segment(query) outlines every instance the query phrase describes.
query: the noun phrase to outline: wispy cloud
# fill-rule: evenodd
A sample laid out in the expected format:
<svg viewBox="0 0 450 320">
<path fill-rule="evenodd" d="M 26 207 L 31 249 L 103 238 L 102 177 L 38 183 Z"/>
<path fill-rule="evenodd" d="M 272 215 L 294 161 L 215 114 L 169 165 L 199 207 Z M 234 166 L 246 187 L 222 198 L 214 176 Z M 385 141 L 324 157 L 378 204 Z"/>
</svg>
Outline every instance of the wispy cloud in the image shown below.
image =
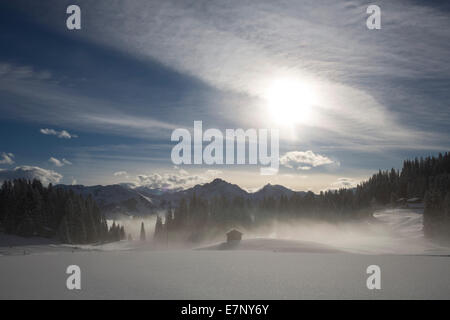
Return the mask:
<svg viewBox="0 0 450 320">
<path fill-rule="evenodd" d="M 309 170 L 313 167 L 316 167 L 334 163 L 336 162 L 327 157 L 313 152 L 310 150 L 306 151 L 293 151 L 285 153 L 284 155 L 280 157 L 280 164 L 288 168 L 294 168 L 298 170 Z"/>
<path fill-rule="evenodd" d="M 152 173 L 150 174 L 142 174 L 137 176 L 137 185 L 143 186 L 147 187 L 151 189 L 170 190 L 180 190 L 188 188 L 200 183 L 204 183 L 207 181 L 204 177 L 196 175 L 187 175 L 176 173 Z"/>
<path fill-rule="evenodd" d="M 62 175 L 56 172 L 51 170 L 47 170 L 39 167 L 33 166 L 20 166 L 13 169 L 0 169 L 0 181 L 10 180 L 17 179 L 27 179 L 29 180 L 36 179 L 40 180 L 43 184 L 58 183 L 63 177 Z"/>
<path fill-rule="evenodd" d="M 50 157 L 48 161 L 52 163 L 54 165 L 58 167 L 63 167 L 65 165 L 72 165 L 72 162 L 64 158 L 61 160 L 58 159 L 54 157 Z"/>
<path fill-rule="evenodd" d="M 91 21 L 93 26 L 103 37 L 92 34 L 92 39 L 104 41 L 122 51 L 125 39 L 127 52 L 134 51 L 136 56 L 156 59 L 166 65 L 198 78 L 219 89 L 241 92 L 256 98 L 264 106 L 264 94 L 274 79 L 286 77 L 313 84 L 320 95 L 320 100 L 315 109 L 317 117 L 307 126 L 311 140 L 318 141 L 334 140 L 348 148 L 375 145 L 382 148 L 389 148 L 393 145 L 409 148 L 419 145 L 423 148 L 438 141 L 444 146 L 449 140 L 437 130 L 430 136 L 430 130 L 417 129 L 420 125 L 402 120 L 402 112 L 408 110 L 408 114 L 420 113 L 420 107 L 406 93 L 401 104 L 389 105 L 391 94 L 378 80 L 427 78 L 450 75 L 450 66 L 447 61 L 450 39 L 449 34 L 442 31 L 450 29 L 450 20 L 446 14 L 425 6 L 403 2 L 382 4 L 383 28 L 381 32 L 372 32 L 365 27 L 367 3 L 362 1 L 326 3 L 310 0 L 306 1 L 283 1 L 283 3 L 264 1 L 227 4 L 211 1 L 206 5 L 188 5 L 178 2 L 148 3 L 144 1 L 114 5 L 98 3 L 101 14 Z M 105 22 L 113 12 L 124 12 L 124 5 L 127 13 L 105 27 Z M 176 22 L 168 17 L 178 16 Z M 448 111 L 444 117 L 450 118 Z"/>
<path fill-rule="evenodd" d="M 0 156 L 0 164 L 5 164 L 10 165 L 14 163 L 13 157 L 14 159 L 14 154 L 12 153 L 8 153 L 2 152 Z"/>
<path fill-rule="evenodd" d="M 90 32 L 79 34 L 93 42 L 115 48 L 143 61 L 157 61 L 188 76 L 192 76 L 224 92 L 229 99 L 226 106 L 235 122 L 252 121 L 256 117 L 235 116 L 248 111 L 264 119 L 265 94 L 273 81 L 279 78 L 288 78 L 311 85 L 320 97 L 314 108 L 315 119 L 299 127 L 300 134 L 307 130 L 309 134 L 301 137 L 312 143 L 322 142 L 349 149 L 363 149 L 376 152 L 388 148 L 422 149 L 441 148 L 449 143 L 448 136 L 436 129 L 432 124 L 450 119 L 450 112 L 442 111 L 439 119 L 423 118 L 423 108 L 433 109 L 433 94 L 424 95 L 420 106 L 415 88 L 397 88 L 396 94 L 392 95 L 391 81 L 437 78 L 448 79 L 450 68 L 447 58 L 450 47 L 450 35 L 444 31 L 450 29 L 448 15 L 433 8 L 405 2 L 382 2 L 382 31 L 370 31 L 365 26 L 367 2 L 362 1 L 326 3 L 312 0 L 298 1 L 253 1 L 225 4 L 220 1 L 208 1 L 208 5 L 167 1 L 158 3 L 139 0 L 131 2 L 81 2 L 92 9 L 83 17 L 90 27 Z M 78 122 L 87 127 L 99 126 L 98 130 L 141 136 L 160 133 L 160 129 L 169 130 L 175 126 L 155 117 L 125 114 L 111 101 L 102 101 L 62 92 L 59 87 L 40 91 L 33 88 L 33 93 L 41 98 L 43 105 L 53 104 L 51 111 L 59 112 L 61 104 L 72 116 L 61 116 L 58 121 Z M 56 4 L 50 8 L 35 6 L 36 18 L 46 23 L 52 23 L 53 10 L 59 11 L 64 4 Z M 252 99 L 253 108 L 242 108 L 245 98 L 237 99 L 230 93 L 237 93 Z M 216 109 L 217 100 L 204 108 Z M 224 113 L 212 120 L 218 121 L 228 114 Z M 401 96 L 400 104 L 394 97 Z M 407 111 L 409 121 L 404 120 Z M 28 91 L 29 99 L 35 100 Z"/>
<path fill-rule="evenodd" d="M 225 173 L 224 172 L 220 170 L 208 169 L 207 171 L 206 169 L 205 175 L 209 177 L 214 178 L 221 176 Z"/>
<path fill-rule="evenodd" d="M 128 177 L 128 173 L 125 171 L 117 171 L 116 173 L 115 171 L 113 175 L 116 177 Z"/>
<path fill-rule="evenodd" d="M 64 130 L 59 131 L 52 129 L 44 128 L 46 129 L 40 129 L 40 132 L 45 135 L 53 135 L 59 137 L 57 138 L 69 139 L 73 138 L 77 138 L 78 136 L 74 134 L 70 134 L 68 131 Z"/>
<path fill-rule="evenodd" d="M 338 178 L 337 181 L 333 182 L 329 187 L 322 191 L 332 191 L 342 189 L 347 189 L 354 188 L 357 186 L 358 182 L 350 178 L 349 178 L 341 177 L 343 178 Z"/>
<path fill-rule="evenodd" d="M 51 73 L 45 70 L 43 71 L 39 71 L 35 70 L 32 66 L 24 65 L 18 65 L 7 63 L 0 63 L 0 79 L 5 78 L 19 80 L 32 80 L 30 79 L 39 80 L 47 80 L 51 79 Z"/>
<path fill-rule="evenodd" d="M 205 183 L 221 175 L 223 171 L 209 169 L 202 173 L 198 174 L 191 174 L 187 171 L 183 169 L 176 167 L 174 172 L 143 174 L 137 176 L 136 184 L 140 186 L 145 186 L 151 189 L 168 190 L 181 190 L 195 186 L 195 185 Z"/>
<path fill-rule="evenodd" d="M 205 2 L 155 1 L 80 1 L 80 5 L 89 9 L 84 12 L 83 23 L 89 24 L 89 33 L 82 30 L 76 34 L 82 38 L 87 60 L 94 61 L 105 52 L 122 51 L 127 73 L 136 75 L 128 66 L 139 66 L 135 83 L 122 76 L 124 70 L 117 64 L 119 71 L 100 77 L 81 83 L 70 77 L 86 73 L 70 70 L 46 70 L 37 66 L 0 64 L 0 112 L 11 117 L 71 131 L 103 133 L 142 139 L 160 138 L 154 151 L 144 150 L 132 144 L 113 153 L 108 142 L 102 152 L 79 150 L 79 158 L 105 163 L 108 159 L 123 163 L 109 167 L 104 175 L 110 177 L 116 168 L 128 168 L 134 172 L 140 172 L 122 162 L 168 162 L 171 146 L 159 144 L 164 138 L 168 145 L 171 130 L 202 119 L 209 127 L 217 127 L 224 118 L 228 120 L 229 127 L 273 128 L 274 124 L 266 109 L 266 93 L 275 79 L 290 79 L 296 83 L 307 84 L 316 94 L 310 120 L 291 129 L 282 128 L 281 150 L 312 150 L 332 161 L 338 153 L 343 164 L 356 153 L 377 153 L 377 159 L 384 157 L 400 157 L 398 153 L 412 150 L 416 153 L 447 149 L 450 144 L 449 132 L 450 110 L 447 106 L 450 69 L 448 54 L 450 47 L 450 21 L 448 12 L 435 9 L 433 4 L 403 1 L 381 1 L 382 30 L 370 31 L 365 26 L 367 2 L 362 0 L 328 2 L 312 0 L 257 1 L 253 0 L 228 3 L 214 0 Z M 32 13 L 36 20 L 60 26 L 60 20 L 55 20 L 66 4 L 57 1 L 48 6 L 34 1 Z M 292 154 L 283 159 L 286 165 L 301 170 L 310 170 L 315 165 L 301 162 Z M 174 72 L 167 79 L 149 84 L 155 70 L 158 75 Z M 179 99 L 173 101 L 164 96 L 164 89 Z M 352 162 L 369 166 L 366 162 L 356 160 Z M 190 176 L 183 172 L 177 172 L 177 176 Z M 135 90 L 136 84 L 145 90 Z M 17 0 L 17 4 L 30 2 Z M 171 107 L 177 105 L 176 113 Z"/>
<path fill-rule="evenodd" d="M 37 80 L 29 81 L 9 78 L 6 75 L 4 79 L 0 78 L 1 90 L 7 94 L 5 100 L 14 99 L 14 104 L 18 104 L 22 108 L 10 109 L 7 103 L 0 103 L 0 110 L 17 118 L 21 118 L 28 121 L 38 121 L 60 126 L 76 127 L 77 129 L 91 132 L 113 134 L 151 139 L 162 136 L 170 137 L 169 131 L 180 126 L 146 115 L 138 115 L 129 110 L 125 110 L 123 105 L 107 98 L 93 97 L 53 82 Z M 75 134 L 71 133 L 67 130 L 57 130 L 49 128 L 41 128 L 40 133 L 48 135 L 52 135 L 62 138 L 69 139 L 79 137 Z M 148 110 L 148 103 L 134 106 L 133 110 Z"/>
</svg>

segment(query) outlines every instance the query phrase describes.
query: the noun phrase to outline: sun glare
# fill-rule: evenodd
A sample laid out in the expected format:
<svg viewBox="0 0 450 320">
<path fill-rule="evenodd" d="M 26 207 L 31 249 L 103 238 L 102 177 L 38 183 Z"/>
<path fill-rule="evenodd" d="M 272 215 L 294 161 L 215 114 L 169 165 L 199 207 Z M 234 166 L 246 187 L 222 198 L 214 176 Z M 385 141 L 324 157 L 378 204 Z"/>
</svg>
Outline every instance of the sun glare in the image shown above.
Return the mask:
<svg viewBox="0 0 450 320">
<path fill-rule="evenodd" d="M 308 123 L 311 119 L 312 109 L 315 99 L 314 89 L 297 80 L 285 79 L 280 79 L 273 82 L 266 92 L 266 98 L 269 115 L 276 122 L 283 125 L 292 125 L 298 123 Z"/>
</svg>

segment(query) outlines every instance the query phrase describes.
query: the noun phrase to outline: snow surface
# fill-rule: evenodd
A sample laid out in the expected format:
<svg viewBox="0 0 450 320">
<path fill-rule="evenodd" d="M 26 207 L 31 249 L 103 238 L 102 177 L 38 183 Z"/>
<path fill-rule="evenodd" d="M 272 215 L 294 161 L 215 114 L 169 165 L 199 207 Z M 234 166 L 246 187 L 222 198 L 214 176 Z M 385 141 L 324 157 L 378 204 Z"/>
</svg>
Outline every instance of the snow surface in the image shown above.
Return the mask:
<svg viewBox="0 0 450 320">
<path fill-rule="evenodd" d="M 344 252 L 332 247 L 312 242 L 304 241 L 280 239 L 255 238 L 241 241 L 234 241 L 230 243 L 221 243 L 197 249 L 200 250 L 251 250 L 281 252 L 301 252 L 324 253 L 333 253 Z"/>
<path fill-rule="evenodd" d="M 99 245 L 74 246 L 64 245 L 45 239 L 0 235 L 0 299 L 232 299 L 450 299 L 450 249 L 429 242 L 422 235 L 422 216 L 419 211 L 403 210 L 383 210 L 374 214 L 376 221 L 360 230 L 317 227 L 322 238 L 316 236 L 316 232 L 306 233 L 310 226 L 305 226 L 297 239 L 262 238 L 256 239 L 246 239 L 232 248 L 219 244 L 206 246 L 198 250 L 162 250 L 150 242 L 128 241 Z M 73 264 L 81 267 L 82 290 L 73 292 L 66 289 L 66 267 Z M 374 264 L 381 267 L 381 290 L 368 290 L 366 286 L 366 268 Z"/>
<path fill-rule="evenodd" d="M 413 256 L 295 253 L 281 253 L 258 251 L 203 251 L 186 250 L 182 251 L 131 251 L 56 253 L 0 257 L 0 299 L 28 298 L 33 299 L 334 299 L 450 299 L 450 261 L 449 257 L 427 256 Z M 81 267 L 81 291 L 70 291 L 65 288 L 67 266 L 73 264 Z M 367 290 L 366 285 L 366 268 L 373 263 L 381 267 L 381 290 Z"/>
</svg>

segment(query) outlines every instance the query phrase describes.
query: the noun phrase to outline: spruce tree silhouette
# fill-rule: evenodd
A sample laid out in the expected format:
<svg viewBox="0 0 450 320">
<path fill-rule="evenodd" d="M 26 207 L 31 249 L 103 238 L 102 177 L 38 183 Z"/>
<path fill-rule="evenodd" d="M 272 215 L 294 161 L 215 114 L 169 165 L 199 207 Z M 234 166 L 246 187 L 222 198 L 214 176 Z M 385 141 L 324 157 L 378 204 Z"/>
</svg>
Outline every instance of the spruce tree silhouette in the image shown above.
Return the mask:
<svg viewBox="0 0 450 320">
<path fill-rule="evenodd" d="M 140 239 L 142 241 L 146 241 L 146 235 L 143 221 L 141 224 Z"/>
</svg>

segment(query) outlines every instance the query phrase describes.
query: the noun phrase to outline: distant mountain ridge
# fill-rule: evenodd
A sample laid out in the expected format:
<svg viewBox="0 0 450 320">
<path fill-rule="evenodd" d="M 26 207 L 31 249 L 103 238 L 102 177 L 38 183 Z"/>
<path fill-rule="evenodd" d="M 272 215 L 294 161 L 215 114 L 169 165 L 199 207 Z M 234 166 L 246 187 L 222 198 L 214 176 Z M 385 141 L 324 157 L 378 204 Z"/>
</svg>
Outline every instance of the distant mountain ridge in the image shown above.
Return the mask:
<svg viewBox="0 0 450 320">
<path fill-rule="evenodd" d="M 303 191 L 294 191 L 288 188 L 281 185 L 273 185 L 269 183 L 257 191 L 251 194 L 252 199 L 257 200 L 261 200 L 268 197 L 279 198 L 282 196 L 292 197 L 295 194 L 303 195 L 307 193 Z"/>
<path fill-rule="evenodd" d="M 146 212 L 151 213 L 156 208 L 152 199 L 141 194 L 136 190 L 128 188 L 123 185 L 115 184 L 117 185 L 108 185 L 104 186 L 100 185 L 93 186 L 73 185 L 57 185 L 56 188 L 61 188 L 67 190 L 71 190 L 86 197 L 90 195 L 96 202 L 103 213 L 110 217 L 117 215 L 140 215 Z"/>
<path fill-rule="evenodd" d="M 255 192 L 248 192 L 237 185 L 218 178 L 210 182 L 203 184 L 199 184 L 187 189 L 178 191 L 168 190 L 153 189 L 141 186 L 134 187 L 130 184 L 123 183 L 123 184 L 87 186 L 79 185 L 58 185 L 55 187 L 66 189 L 85 196 L 91 195 L 101 209 L 107 216 L 111 217 L 122 214 L 132 216 L 136 215 L 140 216 L 154 213 L 169 203 L 175 206 L 183 198 L 191 198 L 194 193 L 199 197 L 207 200 L 211 200 L 216 197 L 224 197 L 230 199 L 237 197 L 241 197 L 253 201 L 258 201 L 268 197 L 280 198 L 283 195 L 289 197 L 295 194 L 303 195 L 307 192 L 302 192 L 294 191 L 281 185 L 276 185 L 268 184 Z"/>
</svg>

